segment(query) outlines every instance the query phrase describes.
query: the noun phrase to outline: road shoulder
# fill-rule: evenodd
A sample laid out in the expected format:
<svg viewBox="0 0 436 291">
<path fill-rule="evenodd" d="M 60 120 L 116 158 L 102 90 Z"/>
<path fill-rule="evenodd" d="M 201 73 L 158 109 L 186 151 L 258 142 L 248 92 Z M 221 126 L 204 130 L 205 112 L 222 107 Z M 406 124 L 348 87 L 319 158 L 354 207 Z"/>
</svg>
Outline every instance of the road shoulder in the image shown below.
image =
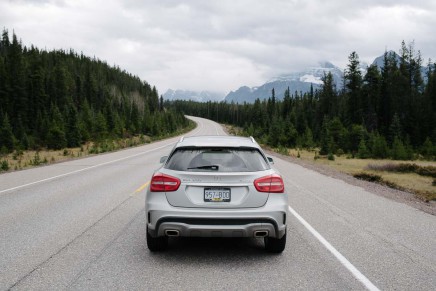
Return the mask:
<svg viewBox="0 0 436 291">
<path fill-rule="evenodd" d="M 337 179 L 339 179 L 351 185 L 362 187 L 367 191 L 394 201 L 406 204 L 414 208 L 436 216 L 436 201 L 425 202 L 417 198 L 411 193 L 394 189 L 383 185 L 362 180 L 357 179 L 350 175 L 338 171 L 330 167 L 323 165 L 308 162 L 294 157 L 282 155 L 278 153 L 268 150 L 264 151 L 269 155 L 274 156 L 286 161 L 297 164 L 303 167 L 320 173 L 327 176 Z"/>
</svg>

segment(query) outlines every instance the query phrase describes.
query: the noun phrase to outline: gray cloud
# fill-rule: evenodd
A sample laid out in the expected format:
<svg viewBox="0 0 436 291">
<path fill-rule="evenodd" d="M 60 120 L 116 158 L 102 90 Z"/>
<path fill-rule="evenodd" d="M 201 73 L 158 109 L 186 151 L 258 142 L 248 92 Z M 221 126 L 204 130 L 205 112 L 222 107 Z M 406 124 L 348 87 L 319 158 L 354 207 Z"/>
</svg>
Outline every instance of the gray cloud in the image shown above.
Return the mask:
<svg viewBox="0 0 436 291">
<path fill-rule="evenodd" d="M 435 57 L 436 41 L 433 30 L 436 25 L 436 2 L 431 0 L 406 1 L 374 0 L 361 1 L 281 0 L 262 1 L 244 0 L 203 1 L 199 0 L 184 1 L 166 0 L 154 1 L 112 0 L 108 1 L 32 0 L 30 1 L 0 1 L 0 13 L 1 25 L 16 32 L 27 45 L 31 43 L 43 48 L 69 48 L 105 60 L 111 64 L 116 64 L 156 86 L 162 94 L 168 88 L 178 89 L 227 91 L 236 89 L 242 85 L 258 85 L 279 74 L 294 71 L 312 65 L 321 60 L 328 60 L 342 67 L 346 65 L 348 55 L 356 50 L 362 61 L 370 62 L 387 49 L 398 50 L 403 39 L 407 42 L 415 40 L 416 48 L 422 51 L 424 59 Z"/>
</svg>

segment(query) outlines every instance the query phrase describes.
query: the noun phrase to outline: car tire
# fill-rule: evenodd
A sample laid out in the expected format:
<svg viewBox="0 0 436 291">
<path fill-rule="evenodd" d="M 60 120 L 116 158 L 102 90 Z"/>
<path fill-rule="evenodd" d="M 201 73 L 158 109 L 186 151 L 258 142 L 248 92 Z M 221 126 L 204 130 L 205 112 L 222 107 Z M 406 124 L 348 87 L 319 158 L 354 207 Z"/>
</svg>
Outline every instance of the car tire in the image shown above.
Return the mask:
<svg viewBox="0 0 436 291">
<path fill-rule="evenodd" d="M 279 239 L 270 237 L 266 237 L 264 238 L 265 248 L 268 251 L 272 253 L 280 253 L 284 251 L 286 244 L 286 231 L 282 238 Z"/>
<path fill-rule="evenodd" d="M 148 249 L 152 252 L 157 252 L 166 250 L 168 246 L 168 237 L 164 236 L 155 238 L 150 235 L 147 227 L 147 232 L 146 236 Z"/>
</svg>

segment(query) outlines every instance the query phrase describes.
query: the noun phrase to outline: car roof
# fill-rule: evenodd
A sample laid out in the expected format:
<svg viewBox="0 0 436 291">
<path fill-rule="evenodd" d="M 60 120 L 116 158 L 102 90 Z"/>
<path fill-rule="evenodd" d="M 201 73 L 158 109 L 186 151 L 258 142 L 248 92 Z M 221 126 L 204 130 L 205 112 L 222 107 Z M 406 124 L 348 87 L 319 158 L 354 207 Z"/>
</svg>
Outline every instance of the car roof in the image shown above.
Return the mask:
<svg viewBox="0 0 436 291">
<path fill-rule="evenodd" d="M 177 148 L 182 147 L 247 147 L 260 149 L 260 147 L 255 140 L 251 137 L 229 136 L 193 136 L 191 137 L 182 137 L 176 146 Z"/>
</svg>

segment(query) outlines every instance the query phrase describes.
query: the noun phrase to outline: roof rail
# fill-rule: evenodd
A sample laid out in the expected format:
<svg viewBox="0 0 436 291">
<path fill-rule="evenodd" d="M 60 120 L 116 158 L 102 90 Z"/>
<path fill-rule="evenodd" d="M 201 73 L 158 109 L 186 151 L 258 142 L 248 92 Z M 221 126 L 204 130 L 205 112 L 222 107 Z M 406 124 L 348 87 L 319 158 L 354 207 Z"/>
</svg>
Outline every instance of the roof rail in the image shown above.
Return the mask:
<svg viewBox="0 0 436 291">
<path fill-rule="evenodd" d="M 250 137 L 251 141 L 254 143 L 256 143 L 255 139 L 251 136 Z"/>
<path fill-rule="evenodd" d="M 179 141 L 179 142 L 183 142 L 184 138 L 184 136 L 182 136 Z"/>
</svg>

